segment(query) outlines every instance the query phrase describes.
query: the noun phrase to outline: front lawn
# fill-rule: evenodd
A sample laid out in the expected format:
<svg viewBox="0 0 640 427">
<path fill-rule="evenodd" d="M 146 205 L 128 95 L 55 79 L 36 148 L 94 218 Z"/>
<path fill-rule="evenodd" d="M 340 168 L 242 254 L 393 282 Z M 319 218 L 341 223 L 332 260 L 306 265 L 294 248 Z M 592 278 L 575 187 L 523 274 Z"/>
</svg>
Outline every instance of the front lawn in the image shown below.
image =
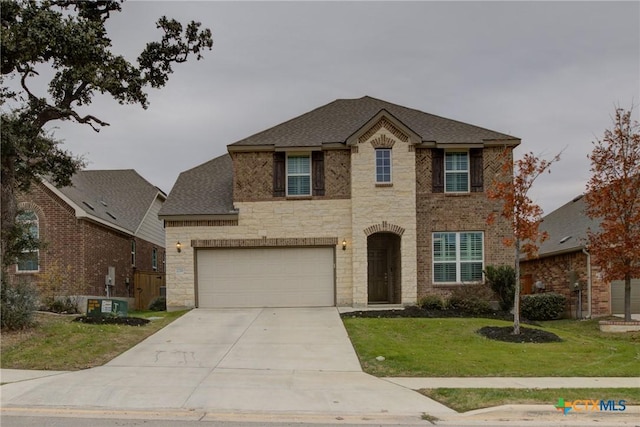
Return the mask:
<svg viewBox="0 0 640 427">
<path fill-rule="evenodd" d="M 76 316 L 66 316 L 43 313 L 37 313 L 38 326 L 24 331 L 2 332 L 0 367 L 7 369 L 68 370 L 79 370 L 102 365 L 167 325 L 186 312 L 132 312 L 129 316 L 142 318 L 161 317 L 143 326 L 114 325 L 104 324 L 96 325 L 73 321 Z"/>
<path fill-rule="evenodd" d="M 343 321 L 365 372 L 378 376 L 414 376 L 418 377 L 441 376 L 445 377 L 486 376 L 557 376 L 561 377 L 614 376 L 637 376 L 640 371 L 640 333 L 608 334 L 599 331 L 597 320 L 582 321 L 568 320 L 541 322 L 542 328 L 559 336 L 564 341 L 553 343 L 510 343 L 488 339 L 474 332 L 485 326 L 509 326 L 509 322 L 492 319 L 476 318 L 353 318 L 345 315 Z M 385 360 L 376 360 L 381 355 Z M 525 325 L 532 328 L 537 326 Z"/>
</svg>

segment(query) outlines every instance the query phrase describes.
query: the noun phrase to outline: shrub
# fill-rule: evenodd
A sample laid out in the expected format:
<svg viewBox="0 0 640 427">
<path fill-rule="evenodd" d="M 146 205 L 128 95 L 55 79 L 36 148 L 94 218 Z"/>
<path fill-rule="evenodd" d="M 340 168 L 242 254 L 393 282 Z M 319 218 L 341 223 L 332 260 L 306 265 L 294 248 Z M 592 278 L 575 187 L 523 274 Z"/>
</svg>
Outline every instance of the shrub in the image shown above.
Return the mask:
<svg viewBox="0 0 640 427">
<path fill-rule="evenodd" d="M 41 310 L 48 311 L 59 313 L 79 313 L 80 295 L 83 293 L 84 287 L 75 277 L 71 266 L 61 267 L 57 261 L 53 261 L 48 267 L 46 272 L 39 274 L 39 291 L 41 298 Z"/>
<path fill-rule="evenodd" d="M 149 310 L 154 311 L 166 311 L 166 297 L 161 296 L 153 299 L 150 303 L 148 307 Z"/>
<path fill-rule="evenodd" d="M 440 295 L 432 294 L 422 296 L 418 302 L 418 306 L 423 309 L 430 310 L 444 310 L 446 307 L 445 301 Z"/>
<path fill-rule="evenodd" d="M 60 297 L 55 299 L 49 303 L 46 307 L 47 311 L 51 311 L 55 313 L 64 313 L 75 314 L 79 313 L 79 299 L 76 297 L 72 297 L 69 296 L 65 297 Z"/>
<path fill-rule="evenodd" d="M 487 266 L 484 273 L 485 273 L 486 281 L 495 294 L 498 296 L 499 300 L 500 309 L 504 311 L 511 311 L 514 305 L 515 285 L 516 281 L 515 270 L 513 267 L 506 265 L 496 267 L 492 266 Z"/>
<path fill-rule="evenodd" d="M 554 293 L 542 293 L 544 294 L 527 295 L 523 296 L 521 302 L 521 312 L 522 316 L 529 320 L 552 320 L 560 318 L 564 312 L 566 301 L 566 297 L 560 294 Z"/>
<path fill-rule="evenodd" d="M 477 315 L 489 313 L 493 311 L 490 304 L 489 299 L 490 290 L 486 286 L 480 285 L 465 285 L 454 290 L 448 298 L 447 305 L 449 309 L 473 315 Z"/>
<path fill-rule="evenodd" d="M 36 289 L 33 285 L 23 282 L 19 282 L 13 285 L 3 281 L 0 291 L 0 298 L 1 302 L 0 313 L 0 321 L 1 327 L 11 330 L 24 329 L 33 325 L 33 319 L 34 313 L 37 308 L 38 297 Z"/>
</svg>

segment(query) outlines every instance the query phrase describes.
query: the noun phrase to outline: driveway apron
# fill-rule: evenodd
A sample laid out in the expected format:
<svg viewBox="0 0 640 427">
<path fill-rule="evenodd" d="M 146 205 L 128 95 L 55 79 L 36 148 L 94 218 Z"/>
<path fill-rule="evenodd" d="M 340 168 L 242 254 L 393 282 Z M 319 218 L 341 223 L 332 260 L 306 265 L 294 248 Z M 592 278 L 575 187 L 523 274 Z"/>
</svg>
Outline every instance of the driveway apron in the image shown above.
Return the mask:
<svg viewBox="0 0 640 427">
<path fill-rule="evenodd" d="M 453 411 L 413 391 L 363 373 L 336 308 L 257 308 L 253 309 L 194 309 L 102 367 L 15 383 L 2 386 L 2 406 L 32 406 L 128 409 L 196 409 L 208 411 L 283 412 L 338 414 L 377 414 L 418 415 L 424 412 L 445 414 Z"/>
</svg>

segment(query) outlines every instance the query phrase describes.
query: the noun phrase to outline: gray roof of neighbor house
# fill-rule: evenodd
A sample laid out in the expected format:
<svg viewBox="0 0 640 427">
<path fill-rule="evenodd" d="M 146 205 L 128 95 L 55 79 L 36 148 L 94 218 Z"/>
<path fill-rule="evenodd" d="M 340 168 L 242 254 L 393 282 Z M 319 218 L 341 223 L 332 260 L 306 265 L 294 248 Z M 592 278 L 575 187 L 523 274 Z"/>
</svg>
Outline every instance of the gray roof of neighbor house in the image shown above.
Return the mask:
<svg viewBox="0 0 640 427">
<path fill-rule="evenodd" d="M 539 229 L 541 232 L 546 231 L 550 237 L 541 244 L 538 253 L 540 257 L 567 252 L 570 252 L 583 249 L 585 247 L 587 235 L 587 230 L 597 231 L 599 228 L 600 220 L 588 218 L 585 213 L 585 202 L 582 194 L 544 217 Z"/>
<path fill-rule="evenodd" d="M 82 170 L 73 175 L 71 186 L 63 187 L 56 189 L 87 213 L 89 217 L 94 217 L 135 234 L 155 199 L 158 195 L 163 199 L 167 197 L 164 193 L 141 176 L 133 169 L 126 170 Z"/>
<path fill-rule="evenodd" d="M 508 141 L 509 145 L 519 145 L 519 138 L 461 122 L 441 117 L 374 98 L 367 96 L 357 99 L 340 99 L 306 113 L 290 120 L 231 144 L 230 148 L 249 146 L 298 147 L 307 146 L 318 146 L 328 143 L 343 143 L 383 109 L 422 138 L 422 142 L 433 142 L 442 144 L 461 143 L 481 143 L 491 141 Z"/>
<path fill-rule="evenodd" d="M 167 199 L 160 211 L 159 216 L 186 215 L 216 215 L 233 213 L 233 173 L 231 157 L 228 153 L 184 172 L 180 174 Z"/>
</svg>

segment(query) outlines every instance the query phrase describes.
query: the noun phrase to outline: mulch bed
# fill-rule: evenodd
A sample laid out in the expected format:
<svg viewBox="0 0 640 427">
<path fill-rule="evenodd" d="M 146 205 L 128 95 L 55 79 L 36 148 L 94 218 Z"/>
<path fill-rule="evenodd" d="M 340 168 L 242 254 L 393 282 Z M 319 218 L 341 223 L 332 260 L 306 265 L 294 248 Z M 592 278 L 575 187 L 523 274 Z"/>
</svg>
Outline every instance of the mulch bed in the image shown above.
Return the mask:
<svg viewBox="0 0 640 427">
<path fill-rule="evenodd" d="M 507 312 L 495 311 L 487 313 L 470 313 L 454 310 L 431 310 L 425 309 L 415 306 L 410 306 L 403 309 L 377 310 L 356 311 L 340 314 L 344 318 L 460 318 L 488 318 L 509 321 L 513 322 L 513 315 Z M 553 333 L 546 331 L 532 328 L 520 327 L 520 335 L 513 335 L 513 326 L 499 327 L 486 326 L 475 332 L 490 339 L 507 342 L 516 343 L 541 343 L 560 342 L 563 340 Z M 539 325 L 538 323 L 522 319 L 521 324 Z"/>
<path fill-rule="evenodd" d="M 76 318 L 75 317 L 74 321 L 89 324 L 113 324 L 135 326 L 142 326 L 148 324 L 149 320 L 141 318 L 131 317 L 100 316 L 99 316 L 80 316 Z"/>
</svg>

